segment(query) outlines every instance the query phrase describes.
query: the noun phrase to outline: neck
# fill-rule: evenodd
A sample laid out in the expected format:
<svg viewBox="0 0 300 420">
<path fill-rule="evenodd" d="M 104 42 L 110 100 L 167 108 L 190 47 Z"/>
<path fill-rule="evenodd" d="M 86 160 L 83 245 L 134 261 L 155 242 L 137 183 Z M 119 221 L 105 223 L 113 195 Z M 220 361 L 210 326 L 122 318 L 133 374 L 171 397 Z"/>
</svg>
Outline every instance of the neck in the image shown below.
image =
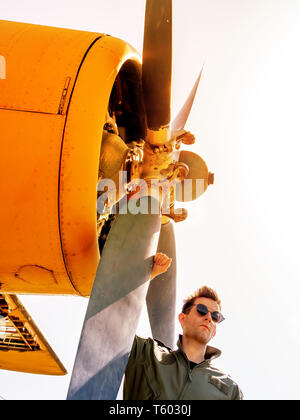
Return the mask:
<svg viewBox="0 0 300 420">
<path fill-rule="evenodd" d="M 189 360 L 198 364 L 204 361 L 205 360 L 205 356 L 207 345 L 203 343 L 199 343 L 199 341 L 196 341 L 184 335 L 182 337 L 182 348 L 184 352 Z"/>
</svg>

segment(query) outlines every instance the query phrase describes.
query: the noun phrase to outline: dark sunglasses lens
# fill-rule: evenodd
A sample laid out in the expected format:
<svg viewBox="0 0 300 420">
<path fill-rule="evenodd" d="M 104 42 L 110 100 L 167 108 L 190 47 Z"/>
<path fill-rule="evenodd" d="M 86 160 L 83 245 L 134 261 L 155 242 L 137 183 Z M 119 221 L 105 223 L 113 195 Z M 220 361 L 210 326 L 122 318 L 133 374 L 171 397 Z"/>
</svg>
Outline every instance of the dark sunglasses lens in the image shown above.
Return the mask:
<svg viewBox="0 0 300 420">
<path fill-rule="evenodd" d="M 208 313 L 208 309 L 205 305 L 201 304 L 198 304 L 197 306 L 197 310 L 199 314 L 200 312 L 200 315 L 204 316 L 205 315 Z"/>
<path fill-rule="evenodd" d="M 217 311 L 215 311 L 211 313 L 212 320 L 217 323 L 219 323 L 223 321 L 224 319 L 221 313 Z M 202 304 L 198 304 L 197 306 L 197 310 L 200 315 L 203 316 L 205 315 L 209 312 L 207 307 L 206 306 Z"/>
<path fill-rule="evenodd" d="M 218 312 L 216 311 L 211 314 L 213 321 L 217 323 L 221 322 L 221 318 L 222 318 L 221 314 Z"/>
</svg>

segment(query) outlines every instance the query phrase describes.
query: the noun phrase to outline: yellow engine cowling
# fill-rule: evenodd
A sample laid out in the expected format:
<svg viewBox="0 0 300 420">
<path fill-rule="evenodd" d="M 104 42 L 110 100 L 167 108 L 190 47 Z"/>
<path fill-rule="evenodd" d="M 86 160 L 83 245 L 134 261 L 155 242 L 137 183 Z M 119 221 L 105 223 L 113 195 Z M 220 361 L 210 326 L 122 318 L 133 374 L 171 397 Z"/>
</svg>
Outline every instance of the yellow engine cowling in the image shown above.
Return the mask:
<svg viewBox="0 0 300 420">
<path fill-rule="evenodd" d="M 0 54 L 5 60 L 5 78 L 0 78 L 0 195 L 1 199 L 0 214 L 0 293 L 69 294 L 89 295 L 99 260 L 97 236 L 97 188 L 102 132 L 110 96 L 114 82 L 124 63 L 130 61 L 140 68 L 140 59 L 136 51 L 123 41 L 101 34 L 12 22 L 0 21 Z"/>
</svg>

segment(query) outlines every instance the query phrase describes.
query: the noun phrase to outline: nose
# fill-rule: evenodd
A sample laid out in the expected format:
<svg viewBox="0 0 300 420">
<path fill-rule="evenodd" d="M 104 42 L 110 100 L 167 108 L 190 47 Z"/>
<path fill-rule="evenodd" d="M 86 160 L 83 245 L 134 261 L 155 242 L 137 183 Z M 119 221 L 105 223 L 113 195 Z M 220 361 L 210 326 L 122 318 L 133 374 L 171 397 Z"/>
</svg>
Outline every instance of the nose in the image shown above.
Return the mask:
<svg viewBox="0 0 300 420">
<path fill-rule="evenodd" d="M 204 317 L 204 319 L 210 322 L 212 322 L 212 319 L 211 314 L 209 311 Z"/>
</svg>

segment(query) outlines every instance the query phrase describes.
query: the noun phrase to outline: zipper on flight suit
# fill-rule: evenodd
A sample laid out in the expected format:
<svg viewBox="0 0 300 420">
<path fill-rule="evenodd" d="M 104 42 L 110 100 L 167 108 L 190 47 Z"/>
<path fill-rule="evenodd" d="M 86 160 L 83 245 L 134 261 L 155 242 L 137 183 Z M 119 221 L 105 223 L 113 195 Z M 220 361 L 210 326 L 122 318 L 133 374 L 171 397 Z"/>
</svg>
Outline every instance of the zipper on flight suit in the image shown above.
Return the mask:
<svg viewBox="0 0 300 420">
<path fill-rule="evenodd" d="M 188 360 L 187 359 L 188 366 L 188 370 L 185 383 L 183 388 L 178 398 L 178 400 L 181 400 L 186 390 L 192 381 L 192 374 L 193 368 L 190 367 L 190 364 Z"/>
<path fill-rule="evenodd" d="M 178 399 L 181 400 L 185 392 L 189 385 L 192 381 L 192 373 L 195 368 L 201 369 L 201 365 L 205 363 L 207 361 L 205 360 L 203 361 L 197 365 L 192 368 L 191 369 L 190 362 L 186 357 L 185 359 L 188 365 L 188 373 L 187 375 L 185 384 L 181 393 Z"/>
</svg>

